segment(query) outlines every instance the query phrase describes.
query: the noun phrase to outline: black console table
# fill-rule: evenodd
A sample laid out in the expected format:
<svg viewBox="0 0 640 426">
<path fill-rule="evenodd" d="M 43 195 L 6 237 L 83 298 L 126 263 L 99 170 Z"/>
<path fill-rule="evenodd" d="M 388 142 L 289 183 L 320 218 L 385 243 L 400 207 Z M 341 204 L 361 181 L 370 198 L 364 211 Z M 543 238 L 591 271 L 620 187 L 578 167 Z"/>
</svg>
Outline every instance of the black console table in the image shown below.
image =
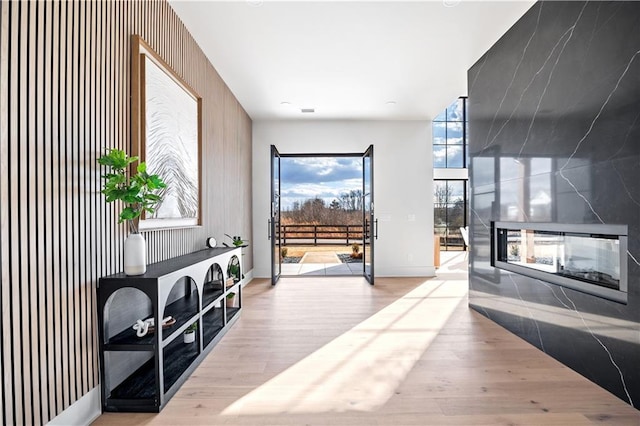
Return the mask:
<svg viewBox="0 0 640 426">
<path fill-rule="evenodd" d="M 224 248 L 208 249 L 149 265 L 145 274 L 131 277 L 121 273 L 100 278 L 97 290 L 100 371 L 103 411 L 159 412 L 239 316 L 241 310 L 243 277 L 241 248 Z M 132 327 L 138 319 L 144 320 L 153 317 L 155 328 L 141 338 Z M 197 326 L 195 343 L 183 343 L 183 332 Z M 169 316 L 176 321 L 165 328 L 156 326 Z M 231 300 L 235 300 L 235 306 L 231 306 Z"/>
</svg>

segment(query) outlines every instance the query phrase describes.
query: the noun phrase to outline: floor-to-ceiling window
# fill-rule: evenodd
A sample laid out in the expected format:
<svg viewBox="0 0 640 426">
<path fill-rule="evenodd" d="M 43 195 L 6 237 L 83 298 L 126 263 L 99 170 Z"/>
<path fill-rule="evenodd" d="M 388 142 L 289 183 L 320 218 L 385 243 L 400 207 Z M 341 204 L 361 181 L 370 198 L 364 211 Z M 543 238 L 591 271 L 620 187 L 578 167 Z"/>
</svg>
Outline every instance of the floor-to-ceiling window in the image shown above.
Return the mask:
<svg viewBox="0 0 640 426">
<path fill-rule="evenodd" d="M 468 175 L 467 166 L 468 162 L 467 141 L 467 97 L 461 97 L 457 99 L 433 120 L 433 156 L 434 178 L 433 192 L 434 202 L 434 234 L 440 237 L 440 247 L 444 250 L 457 250 L 464 249 L 465 245 L 460 231 L 460 227 L 466 227 L 468 222 Z"/>
<path fill-rule="evenodd" d="M 468 200 L 467 193 L 467 180 L 436 180 L 434 183 L 434 233 L 440 237 L 440 243 L 441 249 L 448 250 L 459 250 L 464 249 L 464 242 L 459 228 L 467 225 Z"/>
</svg>

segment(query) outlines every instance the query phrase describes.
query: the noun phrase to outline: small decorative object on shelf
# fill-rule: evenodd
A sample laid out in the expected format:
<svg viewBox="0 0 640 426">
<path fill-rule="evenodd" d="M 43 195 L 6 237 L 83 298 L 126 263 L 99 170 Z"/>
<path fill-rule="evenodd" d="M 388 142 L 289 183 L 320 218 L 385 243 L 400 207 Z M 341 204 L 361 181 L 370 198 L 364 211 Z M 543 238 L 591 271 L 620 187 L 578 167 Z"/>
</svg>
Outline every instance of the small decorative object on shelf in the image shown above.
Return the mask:
<svg viewBox="0 0 640 426">
<path fill-rule="evenodd" d="M 246 247 L 248 242 L 249 241 L 244 239 L 240 236 L 232 236 L 228 234 L 224 234 L 226 236 L 232 240 L 232 242 L 233 246 L 238 247 Z M 224 242 L 225 246 L 229 246 L 225 243 Z"/>
<path fill-rule="evenodd" d="M 227 294 L 226 299 L 226 304 L 227 308 L 236 306 L 235 305 L 235 298 L 236 294 L 232 292 L 231 292 Z"/>
<path fill-rule="evenodd" d="M 126 207 L 120 212 L 118 223 L 127 221 L 130 233 L 124 245 L 124 270 L 127 275 L 143 275 L 146 271 L 146 251 L 144 239 L 139 233 L 138 225 L 140 216 L 144 212 L 152 214 L 157 206 L 162 200 L 162 196 L 157 193 L 167 186 L 158 175 L 148 175 L 145 162 L 139 162 L 134 175 L 132 164 L 138 161 L 138 156 L 130 157 L 123 151 L 118 149 L 108 149 L 106 154 L 98 158 L 98 163 L 109 168 L 109 172 L 102 176 L 105 180 L 102 192 L 106 197 L 106 201 L 110 203 L 119 200 L 125 203 Z M 128 170 L 130 176 L 126 175 Z"/>
<path fill-rule="evenodd" d="M 228 280 L 232 279 L 234 284 L 242 279 L 240 275 L 240 264 L 238 258 L 234 256 L 231 259 L 228 266 Z M 227 280 L 227 286 L 229 286 L 229 284 Z"/>
<path fill-rule="evenodd" d="M 185 344 L 189 344 L 195 342 L 195 335 L 197 328 L 197 321 L 191 323 L 187 329 L 185 331 L 183 335 L 183 340 Z"/>
<path fill-rule="evenodd" d="M 216 247 L 217 243 L 216 239 L 213 237 L 209 237 L 206 239 L 206 243 L 207 247 L 212 248 Z"/>
<path fill-rule="evenodd" d="M 139 319 L 132 327 L 138 337 L 144 337 L 145 335 L 154 333 L 155 329 L 154 323 L 155 323 L 154 318 L 149 318 L 143 321 Z M 168 316 L 163 319 L 162 326 L 164 330 L 176 323 L 176 319 L 171 316 Z"/>
</svg>

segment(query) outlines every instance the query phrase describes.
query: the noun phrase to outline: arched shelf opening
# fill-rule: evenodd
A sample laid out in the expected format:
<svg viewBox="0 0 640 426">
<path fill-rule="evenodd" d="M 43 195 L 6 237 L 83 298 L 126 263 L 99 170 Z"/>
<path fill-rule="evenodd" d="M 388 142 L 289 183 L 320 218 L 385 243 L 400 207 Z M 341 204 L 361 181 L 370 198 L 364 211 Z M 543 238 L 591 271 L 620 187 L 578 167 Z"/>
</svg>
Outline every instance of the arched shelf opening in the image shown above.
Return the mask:
<svg viewBox="0 0 640 426">
<path fill-rule="evenodd" d="M 228 279 L 233 279 L 233 285 L 234 285 L 240 282 L 242 278 L 241 264 L 237 256 L 234 255 L 230 258 L 227 270 L 227 275 Z M 228 283 L 226 287 L 229 287 Z"/>
<path fill-rule="evenodd" d="M 153 311 L 152 302 L 148 295 L 136 288 L 132 287 L 122 287 L 111 294 L 104 306 L 103 317 L 104 327 L 103 344 L 129 344 L 133 343 L 140 344 L 151 344 L 154 336 L 147 334 L 142 337 L 138 337 L 133 327 L 137 320 L 144 320 L 153 316 Z"/>
<path fill-rule="evenodd" d="M 164 320 L 170 317 L 175 319 L 175 323 L 162 332 L 165 340 L 175 330 L 177 330 L 187 323 L 190 323 L 198 319 L 196 317 L 199 311 L 199 295 L 198 288 L 194 279 L 188 276 L 184 276 L 176 281 L 173 285 L 166 302 L 163 313 L 162 319 Z"/>
<path fill-rule="evenodd" d="M 218 263 L 213 263 L 207 272 L 204 281 L 202 307 L 203 305 L 203 311 L 207 311 L 211 304 L 218 301 L 219 298 L 222 297 L 224 290 L 224 276 L 222 268 Z"/>
</svg>

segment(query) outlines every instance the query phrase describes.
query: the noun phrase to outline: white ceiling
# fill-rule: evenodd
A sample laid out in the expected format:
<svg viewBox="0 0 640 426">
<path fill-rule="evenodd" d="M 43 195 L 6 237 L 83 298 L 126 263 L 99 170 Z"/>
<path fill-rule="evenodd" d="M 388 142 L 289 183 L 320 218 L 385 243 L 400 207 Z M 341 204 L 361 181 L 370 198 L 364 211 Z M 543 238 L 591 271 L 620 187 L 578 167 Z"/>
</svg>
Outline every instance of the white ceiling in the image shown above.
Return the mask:
<svg viewBox="0 0 640 426">
<path fill-rule="evenodd" d="M 457 97 L 467 93 L 466 72 L 532 5 L 534 1 L 501 1 L 491 2 L 463 0 L 453 7 L 447 7 L 441 1 L 271 1 L 267 0 L 205 1 L 170 0 L 172 6 L 200 46 L 252 119 L 366 119 L 387 120 L 406 119 L 425 120 L 433 118 Z M 315 113 L 301 113 L 300 108 L 315 108 Z M 452 4 L 457 0 L 444 0 Z"/>
</svg>

